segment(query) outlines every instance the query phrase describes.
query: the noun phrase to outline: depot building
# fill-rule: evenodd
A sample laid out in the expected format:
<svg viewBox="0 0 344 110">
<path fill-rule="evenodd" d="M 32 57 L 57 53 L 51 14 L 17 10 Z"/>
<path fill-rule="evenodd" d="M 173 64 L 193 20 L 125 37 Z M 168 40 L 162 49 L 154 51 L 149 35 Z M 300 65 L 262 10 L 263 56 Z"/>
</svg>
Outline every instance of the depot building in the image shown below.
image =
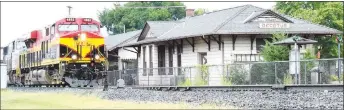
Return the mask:
<svg viewBox="0 0 344 110">
<path fill-rule="evenodd" d="M 266 45 L 264 40 L 270 40 L 273 33 L 283 33 L 289 36 L 297 35 L 307 39 L 314 39 L 320 36 L 340 34 L 343 33 L 341 31 L 320 25 L 311 23 L 307 21 L 280 14 L 274 11 L 250 5 L 240 6 L 216 11 L 197 16 L 194 17 L 193 10 L 188 9 L 186 12 L 187 17 L 176 21 L 147 21 L 145 25 L 136 38 L 122 44 L 121 47 L 129 49 L 131 48 L 132 53 L 137 55 L 137 69 L 176 67 L 188 67 L 202 64 L 213 65 L 220 65 L 236 63 L 251 62 L 256 62 L 263 61 L 260 51 L 262 50 L 262 45 Z M 171 82 L 169 76 L 174 77 L 172 76 L 181 75 L 176 71 L 152 71 L 144 72 L 138 72 L 139 80 L 146 80 L 148 74 L 151 79 L 164 77 L 167 85 Z M 301 47 L 301 54 L 303 54 L 307 48 L 314 48 L 312 44 Z M 145 83 L 149 83 L 152 85 L 157 82 L 151 81 L 153 82 L 141 81 L 139 85 L 145 85 Z M 219 72 L 210 73 L 211 77 L 221 76 Z M 219 81 L 219 79 L 210 79 L 215 86 Z"/>
</svg>

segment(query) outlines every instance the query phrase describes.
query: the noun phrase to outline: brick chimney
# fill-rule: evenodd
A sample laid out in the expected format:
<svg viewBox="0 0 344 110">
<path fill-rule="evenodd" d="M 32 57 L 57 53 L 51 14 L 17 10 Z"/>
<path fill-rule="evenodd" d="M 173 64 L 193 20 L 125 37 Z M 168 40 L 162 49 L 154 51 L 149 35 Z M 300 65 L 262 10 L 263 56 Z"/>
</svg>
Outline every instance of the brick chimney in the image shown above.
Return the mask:
<svg viewBox="0 0 344 110">
<path fill-rule="evenodd" d="M 186 17 L 190 17 L 194 16 L 194 9 L 186 9 Z"/>
</svg>

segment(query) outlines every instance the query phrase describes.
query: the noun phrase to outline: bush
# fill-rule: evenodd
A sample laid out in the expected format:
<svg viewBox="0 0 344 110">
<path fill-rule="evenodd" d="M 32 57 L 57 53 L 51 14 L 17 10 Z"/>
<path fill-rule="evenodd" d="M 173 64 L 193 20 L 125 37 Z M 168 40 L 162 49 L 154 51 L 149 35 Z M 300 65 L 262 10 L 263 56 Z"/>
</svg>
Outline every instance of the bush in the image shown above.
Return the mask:
<svg viewBox="0 0 344 110">
<path fill-rule="evenodd" d="M 200 65 L 196 66 L 198 71 L 195 77 L 195 85 L 197 86 L 204 85 L 208 85 L 208 81 L 209 77 L 208 79 L 209 75 L 209 70 L 208 72 L 209 66 L 207 65 Z"/>
<path fill-rule="evenodd" d="M 282 84 L 293 84 L 292 76 L 289 74 L 285 74 L 284 77 L 284 81 L 283 79 L 284 83 Z"/>
<path fill-rule="evenodd" d="M 192 84 L 189 78 L 185 78 L 187 79 L 184 79 L 178 82 L 178 86 L 191 86 Z"/>
<path fill-rule="evenodd" d="M 272 43 L 283 40 L 287 38 L 287 35 L 283 33 L 275 33 L 273 34 L 272 35 L 272 41 L 265 41 L 266 44 L 265 44 L 263 49 L 261 53 L 265 61 L 284 61 L 289 60 L 289 54 L 290 50 L 287 46 L 279 45 L 273 45 Z"/>
<path fill-rule="evenodd" d="M 271 65 L 271 63 L 256 63 L 258 64 L 253 64 L 250 70 L 251 74 L 251 83 L 254 84 L 273 84 L 275 79 L 274 70 L 274 65 Z"/>
<path fill-rule="evenodd" d="M 331 81 L 338 81 L 338 76 L 334 75 L 329 76 L 331 77 Z"/>
<path fill-rule="evenodd" d="M 223 76 L 222 79 L 222 84 L 225 85 L 233 85 L 231 84 L 238 85 L 249 84 L 248 78 L 248 74 L 249 74 L 247 70 L 246 70 L 244 65 L 227 65 L 228 70 L 226 70 L 230 73 L 229 74 L 228 76 Z"/>
<path fill-rule="evenodd" d="M 326 60 L 322 61 L 319 61 L 319 65 L 317 65 L 321 68 L 323 68 L 323 70 L 321 76 L 321 84 L 330 84 L 331 77 L 331 73 L 335 72 L 336 71 L 331 71 L 330 67 L 334 65 L 336 65 L 336 61 L 334 60 Z"/>
<path fill-rule="evenodd" d="M 231 77 L 225 76 L 224 75 L 221 79 L 221 84 L 224 85 L 232 85 L 231 81 Z"/>
<path fill-rule="evenodd" d="M 339 78 L 338 77 L 337 75 L 331 75 L 330 78 L 331 76 L 331 81 L 343 81 L 343 78 L 344 74 L 341 74 Z"/>
</svg>

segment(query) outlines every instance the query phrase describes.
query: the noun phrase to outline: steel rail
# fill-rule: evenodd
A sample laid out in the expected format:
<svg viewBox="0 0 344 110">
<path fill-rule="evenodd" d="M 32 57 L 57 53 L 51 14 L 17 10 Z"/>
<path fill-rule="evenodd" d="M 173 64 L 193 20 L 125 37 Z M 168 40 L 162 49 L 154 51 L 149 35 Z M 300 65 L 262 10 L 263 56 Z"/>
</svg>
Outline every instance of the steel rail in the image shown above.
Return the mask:
<svg viewBox="0 0 344 110">
<path fill-rule="evenodd" d="M 344 85 L 340 84 L 314 84 L 308 85 L 310 84 L 306 85 L 243 85 L 223 86 L 136 86 L 131 88 L 136 89 L 144 89 L 149 90 L 168 91 L 311 91 L 320 90 L 335 91 L 339 91 L 343 92 L 344 86 Z"/>
</svg>

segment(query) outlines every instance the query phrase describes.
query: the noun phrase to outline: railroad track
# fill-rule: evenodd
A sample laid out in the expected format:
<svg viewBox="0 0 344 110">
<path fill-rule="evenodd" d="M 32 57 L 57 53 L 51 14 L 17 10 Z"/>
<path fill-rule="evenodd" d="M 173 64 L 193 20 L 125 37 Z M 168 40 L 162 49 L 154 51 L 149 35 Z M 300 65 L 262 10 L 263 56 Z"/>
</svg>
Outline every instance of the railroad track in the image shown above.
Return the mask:
<svg viewBox="0 0 344 110">
<path fill-rule="evenodd" d="M 49 85 L 9 85 L 8 88 L 70 88 L 85 89 L 90 89 L 101 88 L 99 87 L 103 88 L 103 86 L 95 87 L 72 87 L 67 85 L 51 84 Z"/>
<path fill-rule="evenodd" d="M 344 85 L 336 84 L 337 85 L 331 84 L 315 84 L 313 85 L 243 85 L 223 86 L 132 86 L 127 88 L 138 89 L 152 90 L 159 91 L 226 91 L 224 92 L 233 91 L 314 91 L 318 90 L 325 91 L 323 90 L 330 91 L 344 92 Z M 72 87 L 68 86 L 57 85 L 53 85 L 33 86 L 19 86 L 13 85 L 15 86 L 8 86 L 11 87 L 15 87 L 36 88 L 73 88 L 74 87 Z M 75 87 L 74 88 L 81 88 L 81 89 L 85 88 L 86 89 L 99 88 L 103 88 L 103 86 L 98 86 L 100 87 Z M 117 89 L 117 87 L 114 87 L 110 86 L 107 88 L 112 89 Z"/>
<path fill-rule="evenodd" d="M 148 90 L 167 91 L 310 91 L 319 90 L 336 91 L 343 92 L 344 85 L 340 85 L 328 84 L 330 85 L 324 84 L 316 84 L 312 85 L 243 85 L 223 86 L 141 86 L 131 87 L 134 89 L 144 89 Z"/>
</svg>

